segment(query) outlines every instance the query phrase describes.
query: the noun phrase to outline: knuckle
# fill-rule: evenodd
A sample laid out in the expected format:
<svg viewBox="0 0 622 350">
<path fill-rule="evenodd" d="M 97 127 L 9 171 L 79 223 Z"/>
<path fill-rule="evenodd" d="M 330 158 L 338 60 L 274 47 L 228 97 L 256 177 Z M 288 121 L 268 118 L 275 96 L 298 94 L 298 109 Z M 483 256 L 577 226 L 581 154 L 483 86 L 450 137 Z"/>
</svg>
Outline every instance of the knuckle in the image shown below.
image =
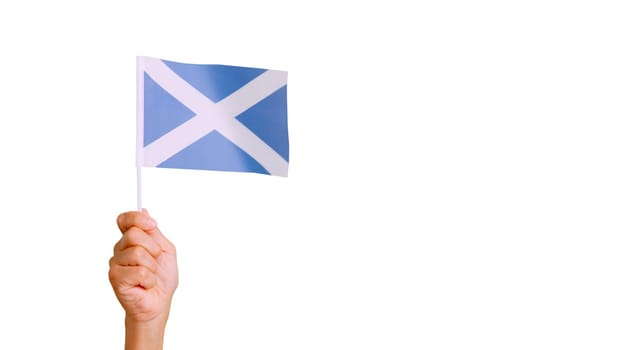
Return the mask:
<svg viewBox="0 0 622 350">
<path fill-rule="evenodd" d="M 119 240 L 114 246 L 113 249 L 113 253 L 118 251 L 120 248 L 122 241 L 123 240 Z"/>
<path fill-rule="evenodd" d="M 138 276 L 141 281 L 145 281 L 146 279 L 150 277 L 151 272 L 144 266 L 138 266 L 136 271 L 137 271 Z"/>
<path fill-rule="evenodd" d="M 116 219 L 116 222 L 119 227 L 121 227 L 124 219 L 126 215 L 126 213 L 122 213 L 118 215 Z"/>
<path fill-rule="evenodd" d="M 119 275 L 118 266 L 114 265 L 112 266 L 111 266 L 108 273 L 109 281 L 113 283 L 117 280 L 118 280 Z"/>
<path fill-rule="evenodd" d="M 135 228 L 133 227 L 132 227 L 128 229 L 124 232 L 123 240 L 124 239 L 131 242 L 131 241 L 135 240 L 136 236 Z"/>
<path fill-rule="evenodd" d="M 138 263 L 144 255 L 143 248 L 139 246 L 133 246 L 129 248 L 128 247 L 128 252 L 130 260 L 135 263 Z"/>
<path fill-rule="evenodd" d="M 141 230 L 135 227 L 131 227 L 125 232 L 124 236 L 127 241 L 132 244 L 136 244 L 137 243 L 141 240 L 143 233 Z"/>
</svg>

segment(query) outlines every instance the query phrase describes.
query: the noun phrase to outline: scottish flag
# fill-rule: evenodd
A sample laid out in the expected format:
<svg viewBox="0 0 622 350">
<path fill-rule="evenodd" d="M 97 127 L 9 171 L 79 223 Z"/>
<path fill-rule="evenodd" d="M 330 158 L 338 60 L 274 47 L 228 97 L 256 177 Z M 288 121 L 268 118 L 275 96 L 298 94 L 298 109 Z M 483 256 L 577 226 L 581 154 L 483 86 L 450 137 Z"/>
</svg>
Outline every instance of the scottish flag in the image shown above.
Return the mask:
<svg viewBox="0 0 622 350">
<path fill-rule="evenodd" d="M 179 63 L 155 58 L 138 56 L 137 63 L 137 166 L 260 173 L 287 177 L 288 172 L 289 150 L 287 115 L 287 72 L 281 71 L 235 66 Z"/>
</svg>

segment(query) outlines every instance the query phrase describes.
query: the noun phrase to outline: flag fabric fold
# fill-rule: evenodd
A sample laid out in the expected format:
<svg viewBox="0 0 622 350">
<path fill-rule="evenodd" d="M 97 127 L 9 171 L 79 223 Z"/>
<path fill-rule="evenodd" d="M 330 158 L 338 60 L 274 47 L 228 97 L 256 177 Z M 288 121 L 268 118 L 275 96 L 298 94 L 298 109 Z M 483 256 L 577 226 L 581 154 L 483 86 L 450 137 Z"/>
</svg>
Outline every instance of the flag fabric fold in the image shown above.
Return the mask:
<svg viewBox="0 0 622 350">
<path fill-rule="evenodd" d="M 259 173 L 287 177 L 289 161 L 289 146 L 287 116 L 287 72 L 275 70 L 223 65 L 182 63 L 150 57 L 137 56 L 137 166 Z"/>
</svg>

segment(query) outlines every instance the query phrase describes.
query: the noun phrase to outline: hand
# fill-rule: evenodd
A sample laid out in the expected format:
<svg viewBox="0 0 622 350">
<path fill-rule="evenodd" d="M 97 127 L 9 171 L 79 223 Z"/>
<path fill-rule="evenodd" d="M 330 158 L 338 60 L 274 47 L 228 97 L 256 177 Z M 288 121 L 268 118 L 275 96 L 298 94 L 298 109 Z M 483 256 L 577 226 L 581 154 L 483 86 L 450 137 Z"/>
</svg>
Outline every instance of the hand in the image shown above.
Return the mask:
<svg viewBox="0 0 622 350">
<path fill-rule="evenodd" d="M 123 236 L 114 247 L 114 254 L 110 261 L 109 278 L 116 296 L 126 313 L 126 349 L 143 349 L 140 345 L 148 343 L 153 344 L 157 342 L 159 346 L 151 346 L 143 348 L 162 348 L 162 341 L 164 330 L 169 314 L 173 295 L 178 285 L 178 272 L 175 246 L 160 232 L 154 219 L 150 217 L 144 208 L 141 212 L 133 211 L 120 214 L 117 219 L 117 225 Z"/>
</svg>

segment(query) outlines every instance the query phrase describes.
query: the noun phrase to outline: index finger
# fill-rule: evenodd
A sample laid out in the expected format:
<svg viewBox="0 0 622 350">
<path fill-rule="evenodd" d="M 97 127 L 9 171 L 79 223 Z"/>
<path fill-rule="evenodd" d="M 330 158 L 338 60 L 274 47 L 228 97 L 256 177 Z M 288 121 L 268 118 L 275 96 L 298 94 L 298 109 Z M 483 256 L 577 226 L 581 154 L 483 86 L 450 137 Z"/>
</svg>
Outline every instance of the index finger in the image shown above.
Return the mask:
<svg viewBox="0 0 622 350">
<path fill-rule="evenodd" d="M 126 232 L 131 227 L 135 226 L 145 231 L 154 229 L 157 225 L 154 219 L 149 216 L 145 211 L 130 211 L 120 214 L 117 218 L 117 225 L 119 229 L 122 233 Z"/>
</svg>

